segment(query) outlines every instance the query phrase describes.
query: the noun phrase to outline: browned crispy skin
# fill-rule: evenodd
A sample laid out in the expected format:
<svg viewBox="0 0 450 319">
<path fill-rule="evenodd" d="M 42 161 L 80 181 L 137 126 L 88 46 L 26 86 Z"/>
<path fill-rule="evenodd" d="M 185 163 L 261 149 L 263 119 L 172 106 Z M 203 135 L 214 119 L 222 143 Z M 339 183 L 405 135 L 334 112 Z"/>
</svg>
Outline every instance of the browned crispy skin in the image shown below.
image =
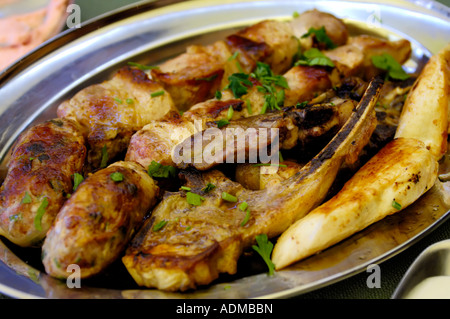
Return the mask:
<svg viewBox="0 0 450 319">
<path fill-rule="evenodd" d="M 248 60 L 248 57 L 269 64 L 275 74 L 281 74 L 287 71 L 292 65 L 294 56 L 298 50 L 298 42 L 294 35 L 293 29 L 289 23 L 273 20 L 264 20 L 237 32 L 234 37 L 228 37 L 228 43 L 239 50 L 237 52 L 244 52 Z"/>
<path fill-rule="evenodd" d="M 76 122 L 68 119 L 54 119 L 34 126 L 23 132 L 14 145 L 8 165 L 8 172 L 0 190 L 0 234 L 16 244 L 22 246 L 32 246 L 39 245 L 66 199 L 67 195 L 72 193 L 72 176 L 82 171 L 86 155 L 86 149 L 84 145 L 84 139 Z M 44 208 L 46 200 L 49 204 Z M 43 204 L 39 214 L 38 209 Z"/>
<path fill-rule="evenodd" d="M 290 149 L 300 143 L 304 149 L 324 136 L 329 136 L 328 141 L 340 129 L 339 108 L 325 104 L 312 106 L 304 109 L 299 109 L 292 107 L 286 108 L 281 111 L 272 112 L 232 121 L 221 129 L 214 127 L 194 134 L 175 146 L 173 156 L 178 168 L 185 168 L 191 166 L 203 171 L 211 168 L 221 163 L 242 163 L 246 162 L 257 163 L 256 154 L 264 153 L 269 157 L 278 159 L 278 152 L 271 154 L 271 147 L 278 149 Z"/>
<path fill-rule="evenodd" d="M 71 118 L 79 122 L 83 129 L 88 145 L 88 171 L 100 168 L 103 154 L 102 150 L 105 146 L 110 164 L 120 154 L 126 150 L 131 137 L 134 133 L 152 120 L 158 120 L 171 110 L 175 110 L 171 97 L 163 89 L 161 85 L 149 79 L 144 71 L 126 66 L 119 70 L 111 79 L 99 84 L 95 84 L 83 89 L 58 107 L 57 113 L 59 117 Z M 151 93 L 164 91 L 164 94 L 152 97 Z"/>
<path fill-rule="evenodd" d="M 175 104 L 178 109 L 184 111 L 194 104 L 201 102 L 214 96 L 214 92 L 221 89 L 222 80 L 228 77 L 229 72 L 225 72 L 227 68 L 227 60 L 232 54 L 228 47 L 221 40 L 211 45 L 205 46 L 193 45 L 188 47 L 185 53 L 167 61 L 151 71 L 151 76 L 165 88 L 173 98 Z M 232 71 L 238 71 L 234 67 Z"/>
<path fill-rule="evenodd" d="M 358 107 L 344 126 L 323 151 L 289 179 L 272 185 L 263 190 L 253 191 L 244 188 L 241 184 L 231 181 L 221 173 L 215 170 L 200 174 L 196 171 L 185 173 L 186 183 L 193 193 L 202 195 L 201 205 L 193 205 L 187 202 L 185 191 L 166 193 L 164 198 L 153 211 L 151 216 L 136 235 L 122 260 L 129 272 L 139 285 L 167 290 L 185 290 L 209 283 L 218 277 L 219 273 L 227 272 L 231 274 L 236 272 L 237 260 L 244 249 L 253 243 L 256 235 L 266 233 L 269 238 L 279 235 L 294 221 L 304 216 L 321 202 L 326 195 L 343 161 L 353 161 L 370 137 L 376 123 L 374 108 L 380 87 L 382 83 L 377 79 L 368 89 Z M 251 218 L 244 224 L 246 213 L 240 210 L 238 205 L 244 201 L 248 203 Z M 228 202 L 222 198 L 223 191 L 238 198 L 236 202 Z M 209 182 L 217 186 L 211 192 L 205 192 L 204 188 Z M 153 228 L 162 221 L 168 222 L 162 229 Z"/>
<path fill-rule="evenodd" d="M 49 231 L 42 247 L 43 264 L 47 273 L 55 277 L 67 277 L 72 273 L 67 271 L 67 267 L 72 264 L 79 265 L 81 272 L 81 278 L 89 277 L 101 272 L 112 262 L 117 259 L 129 241 L 141 224 L 144 218 L 156 201 L 159 190 L 154 181 L 139 164 L 130 162 L 117 162 L 104 169 L 97 171 L 80 184 L 76 191 L 64 205 Z M 113 180 L 114 173 L 116 177 L 118 173 L 122 176 L 123 180 Z"/>
<path fill-rule="evenodd" d="M 312 34 L 307 37 L 301 37 L 307 34 L 310 28 L 319 29 L 323 27 L 325 28 L 326 33 L 336 46 L 341 46 L 347 42 L 349 34 L 346 24 L 340 19 L 329 13 L 323 12 L 313 9 L 304 12 L 290 22 L 292 28 L 295 36 L 299 38 L 303 49 L 306 50 L 312 47 L 317 47 L 320 49 L 325 49 L 324 44 L 318 42 L 314 34 Z"/>
</svg>

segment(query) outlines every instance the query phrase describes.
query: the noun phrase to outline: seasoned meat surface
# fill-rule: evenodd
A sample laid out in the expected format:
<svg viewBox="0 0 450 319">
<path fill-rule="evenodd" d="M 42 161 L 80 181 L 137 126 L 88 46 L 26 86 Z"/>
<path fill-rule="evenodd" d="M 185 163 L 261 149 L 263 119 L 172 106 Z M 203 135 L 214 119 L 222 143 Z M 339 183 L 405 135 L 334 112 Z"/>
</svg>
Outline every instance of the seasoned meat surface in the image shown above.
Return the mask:
<svg viewBox="0 0 450 319">
<path fill-rule="evenodd" d="M 86 156 L 85 140 L 77 123 L 69 119 L 53 119 L 32 127 L 23 132 L 13 147 L 8 165 L 7 175 L 0 189 L 0 234 L 16 244 L 22 246 L 39 246 L 53 222 L 57 214 L 67 198 L 72 192 L 73 186 L 73 174 L 82 172 Z"/>
<path fill-rule="evenodd" d="M 57 113 L 58 117 L 71 118 L 80 123 L 87 141 L 88 149 L 88 172 L 103 167 L 115 160 L 121 153 L 126 151 L 131 137 L 134 133 L 152 120 L 157 120 L 163 117 L 170 111 L 175 109 L 172 99 L 161 85 L 149 79 L 147 74 L 142 70 L 126 66 L 119 70 L 111 79 L 99 84 L 95 84 L 83 89 L 58 107 Z"/>
<path fill-rule="evenodd" d="M 132 242 L 122 260 L 131 275 L 139 285 L 167 290 L 185 290 L 209 283 L 222 272 L 235 273 L 238 258 L 244 249 L 253 243 L 257 234 L 265 233 L 269 238 L 281 234 L 293 221 L 302 217 L 323 200 L 337 173 L 344 161 L 355 161 L 359 152 L 368 141 L 376 123 L 374 108 L 382 83 L 378 81 L 370 86 L 358 107 L 346 124 L 324 150 L 289 179 L 269 186 L 263 190 L 253 191 L 246 189 L 240 184 L 230 180 L 218 171 L 214 170 L 201 174 L 196 171 L 189 171 L 184 175 L 187 181 L 186 186 L 191 190 L 171 193 L 167 193 Z M 239 208 L 243 202 L 247 203 L 250 214 L 246 221 L 246 212 Z M 217 186 L 208 192 L 205 187 L 210 184 Z M 192 197 L 197 198 L 193 203 Z"/>
<path fill-rule="evenodd" d="M 67 271 L 67 267 L 72 264 L 79 265 L 82 279 L 100 273 L 110 264 L 117 259 L 139 227 L 149 211 L 156 202 L 159 189 L 153 180 L 139 164 L 131 162 L 116 162 L 107 167 L 92 174 L 80 184 L 69 200 L 65 203 L 49 231 L 42 247 L 43 264 L 47 273 L 53 276 L 65 278 L 72 273 Z"/>
</svg>

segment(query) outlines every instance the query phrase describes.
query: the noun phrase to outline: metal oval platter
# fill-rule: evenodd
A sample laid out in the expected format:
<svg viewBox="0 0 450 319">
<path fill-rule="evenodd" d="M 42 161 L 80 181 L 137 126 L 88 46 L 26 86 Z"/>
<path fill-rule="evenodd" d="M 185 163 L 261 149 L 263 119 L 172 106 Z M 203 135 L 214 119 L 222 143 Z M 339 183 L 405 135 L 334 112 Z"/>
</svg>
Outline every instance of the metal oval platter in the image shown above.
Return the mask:
<svg viewBox="0 0 450 319">
<path fill-rule="evenodd" d="M 149 1 L 114 12 L 87 23 L 80 28 L 68 30 L 31 53 L 0 75 L 0 177 L 4 179 L 10 149 L 18 135 L 29 126 L 56 116 L 56 108 L 60 103 L 88 85 L 108 79 L 116 69 L 130 61 L 152 65 L 182 53 L 187 45 L 195 43 L 206 44 L 222 38 L 236 30 L 264 19 L 290 20 L 294 11 L 301 12 L 315 8 L 332 14 L 346 21 L 352 34 L 365 33 L 374 34 L 392 39 L 403 38 L 410 40 L 413 48 L 412 55 L 406 66 L 411 71 L 421 68 L 431 55 L 450 42 L 449 8 L 439 11 L 419 7 L 409 2 L 395 1 L 374 3 L 347 1 L 227 1 L 226 5 L 218 1 Z M 15 298 L 284 298 L 299 295 L 331 284 L 361 272 L 370 264 L 382 262 L 401 252 L 430 232 L 447 219 L 450 205 L 446 183 L 438 183 L 412 206 L 373 225 L 329 249 L 268 276 L 264 267 L 249 254 L 244 254 L 239 262 L 237 275 L 224 275 L 210 285 L 184 293 L 170 293 L 138 287 L 119 262 L 112 265 L 103 275 L 82 282 L 80 289 L 68 289 L 66 282 L 49 277 L 44 273 L 40 258 L 40 250 L 19 248 L 4 240 L 0 241 L 0 292 Z M 448 172 L 445 160 L 441 166 L 441 172 Z"/>
</svg>

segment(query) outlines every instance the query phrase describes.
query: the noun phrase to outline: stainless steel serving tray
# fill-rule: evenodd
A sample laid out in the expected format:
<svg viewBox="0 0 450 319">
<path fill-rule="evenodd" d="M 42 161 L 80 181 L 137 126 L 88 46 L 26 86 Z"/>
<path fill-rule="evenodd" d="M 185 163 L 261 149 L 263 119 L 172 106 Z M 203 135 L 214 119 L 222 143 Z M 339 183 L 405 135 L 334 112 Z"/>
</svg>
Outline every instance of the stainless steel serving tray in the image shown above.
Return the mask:
<svg viewBox="0 0 450 319">
<path fill-rule="evenodd" d="M 404 1 L 382 1 L 377 3 L 348 1 L 225 1 L 143 1 L 137 6 L 130 6 L 85 24 L 82 28 L 69 30 L 34 51 L 0 75 L 0 177 L 4 179 L 10 147 L 20 132 L 31 125 L 53 117 L 58 104 L 86 86 L 109 78 L 116 69 L 130 61 L 154 64 L 183 52 L 188 44 L 213 42 L 237 29 L 264 19 L 290 19 L 294 11 L 301 12 L 315 8 L 345 19 L 352 32 L 372 33 L 391 38 L 405 37 L 412 42 L 413 54 L 406 67 L 413 69 L 421 68 L 430 56 L 450 41 L 449 11 L 445 7 L 439 12 Z M 399 253 L 426 235 L 447 219 L 450 208 L 449 191 L 446 184 L 438 183 L 411 207 L 395 215 L 389 217 L 323 252 L 278 272 L 270 277 L 249 257 L 243 256 L 239 263 L 238 274 L 234 276 L 222 276 L 212 285 L 188 293 L 169 293 L 137 287 L 119 262 L 99 278 L 82 281 L 82 288 L 69 289 L 64 281 L 53 279 L 43 273 L 38 250 L 18 248 L 4 240 L 0 244 L 0 292 L 17 298 L 286 298 L 314 290 L 344 279 L 363 271 L 371 264 L 382 262 Z M 447 165 L 444 161 L 440 171 L 447 172 Z"/>
</svg>

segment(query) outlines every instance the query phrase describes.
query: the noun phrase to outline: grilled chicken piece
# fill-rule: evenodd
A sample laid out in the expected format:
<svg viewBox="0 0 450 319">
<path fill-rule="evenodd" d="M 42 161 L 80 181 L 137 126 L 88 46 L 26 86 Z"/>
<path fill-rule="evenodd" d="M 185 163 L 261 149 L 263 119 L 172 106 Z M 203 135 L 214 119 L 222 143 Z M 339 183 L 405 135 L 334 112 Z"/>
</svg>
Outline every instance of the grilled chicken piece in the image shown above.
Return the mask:
<svg viewBox="0 0 450 319">
<path fill-rule="evenodd" d="M 448 121 L 449 114 L 448 110 L 450 103 L 449 97 L 450 93 L 450 45 L 449 45 L 430 58 L 414 84 L 406 99 L 401 115 L 398 128 L 395 137 L 404 137 L 415 138 L 422 141 L 438 161 L 446 153 L 447 149 Z"/>
<path fill-rule="evenodd" d="M 7 175 L 0 189 L 0 234 L 19 246 L 39 246 L 63 204 L 66 200 L 66 196 L 72 193 L 73 184 L 72 179 L 73 175 L 82 171 L 86 156 L 85 142 L 79 127 L 76 122 L 69 119 L 53 119 L 34 126 L 22 133 L 14 145 L 9 162 Z"/>
<path fill-rule="evenodd" d="M 284 73 L 292 64 L 292 60 L 298 48 L 296 39 L 292 37 L 292 31 L 287 23 L 267 20 L 246 28 L 230 36 L 224 41 L 218 41 L 208 46 L 193 45 L 188 47 L 185 53 L 163 63 L 151 71 L 152 78 L 163 85 L 166 90 L 171 94 L 177 108 L 182 111 L 188 110 L 191 106 L 212 98 L 217 90 L 224 88 L 228 83 L 228 77 L 234 73 L 249 73 L 255 68 L 256 62 L 261 61 L 270 65 L 276 74 Z"/>
<path fill-rule="evenodd" d="M 411 52 L 411 45 L 409 41 L 405 39 L 392 41 L 368 35 L 361 35 L 348 38 L 348 43 L 333 49 L 324 51 L 324 54 L 332 60 L 336 66 L 336 68 L 343 77 L 356 76 L 368 80 L 384 71 L 375 67 L 372 62 L 372 57 L 386 53 L 390 54 L 398 63 L 403 64 L 410 58 Z"/>
<path fill-rule="evenodd" d="M 258 234 L 265 233 L 269 238 L 278 235 L 289 227 L 291 223 L 305 215 L 323 200 L 343 161 L 354 161 L 357 154 L 369 138 L 375 126 L 375 117 L 374 108 L 382 82 L 378 79 L 372 82 L 357 108 L 345 125 L 323 151 L 289 179 L 259 191 L 251 191 L 228 179 L 218 171 L 209 171 L 203 174 L 193 173 L 186 173 L 187 186 L 191 188 L 191 194 L 183 192 L 167 193 L 132 241 L 122 261 L 131 275 L 139 285 L 172 291 L 185 290 L 209 283 L 222 272 L 235 273 L 238 258 L 243 250 L 253 244 Z M 199 206 L 188 203 L 186 197 L 194 193 L 201 194 Z M 237 208 L 244 201 L 249 204 L 250 218 L 245 222 L 246 213 Z M 222 199 L 223 191 L 236 197 L 236 202 L 229 202 Z M 209 182 L 217 186 L 212 191 L 206 192 L 204 188 Z"/>
<path fill-rule="evenodd" d="M 99 273 L 118 258 L 135 232 L 141 225 L 146 215 L 156 202 L 159 189 L 153 180 L 139 164 L 130 162 L 116 162 L 107 167 L 92 174 L 80 184 L 72 196 L 65 203 L 49 231 L 42 247 L 43 262 L 46 272 L 52 276 L 66 278 L 72 273 L 67 271 L 67 267 L 72 264 L 79 265 L 81 272 L 81 278 L 86 278 Z"/>
<path fill-rule="evenodd" d="M 195 104 L 211 98 L 217 90 L 219 90 L 226 84 L 221 84 L 233 73 L 238 72 L 237 66 L 228 60 L 232 55 L 232 53 L 224 41 L 220 41 L 208 46 L 192 45 L 187 48 L 186 52 L 178 56 L 163 63 L 151 71 L 151 77 L 162 85 L 170 94 L 178 110 L 184 111 Z"/>
<path fill-rule="evenodd" d="M 100 84 L 95 84 L 82 90 L 70 99 L 62 103 L 57 110 L 58 117 L 75 119 L 82 126 L 88 145 L 88 171 L 104 167 L 127 149 L 131 136 L 149 122 L 163 118 L 169 111 L 176 110 L 169 94 L 162 89 L 161 85 L 149 79 L 144 71 L 126 66 L 118 71 L 113 78 Z M 152 97 L 151 94 L 157 92 L 165 93 Z M 110 160 L 101 162 L 106 156 Z"/>
<path fill-rule="evenodd" d="M 272 260 L 278 270 L 296 262 L 331 246 L 389 215 L 396 213 L 410 205 L 433 186 L 437 177 L 438 163 L 420 140 L 400 138 L 389 143 L 365 165 L 347 182 L 339 193 L 331 199 L 312 211 L 308 215 L 294 223 L 279 237 L 272 254 Z"/>
<path fill-rule="evenodd" d="M 265 20 L 246 28 L 236 33 L 236 37 L 241 38 L 242 41 L 233 41 L 233 37 L 228 37 L 228 43 L 231 47 L 240 49 L 238 51 L 251 56 L 255 61 L 255 56 L 260 61 L 269 65 L 275 74 L 281 74 L 287 71 L 292 65 L 294 57 L 298 50 L 298 43 L 290 23 L 273 20 Z M 263 45 L 267 46 L 266 50 L 260 49 Z M 258 45 L 250 45 L 248 40 Z M 244 41 L 244 45 L 236 45 L 236 43 L 242 44 Z M 249 71 L 253 69 L 255 65 L 253 65 Z"/>
<path fill-rule="evenodd" d="M 303 50 L 307 50 L 314 46 L 324 50 L 323 44 L 317 42 L 314 34 L 302 38 L 303 35 L 307 34 L 310 28 L 319 29 L 324 27 L 327 35 L 336 46 L 344 45 L 348 39 L 348 30 L 346 24 L 340 19 L 328 13 L 322 12 L 315 9 L 301 13 L 298 17 L 293 19 L 290 23 L 296 37 L 300 39 L 301 45 Z"/>
</svg>

